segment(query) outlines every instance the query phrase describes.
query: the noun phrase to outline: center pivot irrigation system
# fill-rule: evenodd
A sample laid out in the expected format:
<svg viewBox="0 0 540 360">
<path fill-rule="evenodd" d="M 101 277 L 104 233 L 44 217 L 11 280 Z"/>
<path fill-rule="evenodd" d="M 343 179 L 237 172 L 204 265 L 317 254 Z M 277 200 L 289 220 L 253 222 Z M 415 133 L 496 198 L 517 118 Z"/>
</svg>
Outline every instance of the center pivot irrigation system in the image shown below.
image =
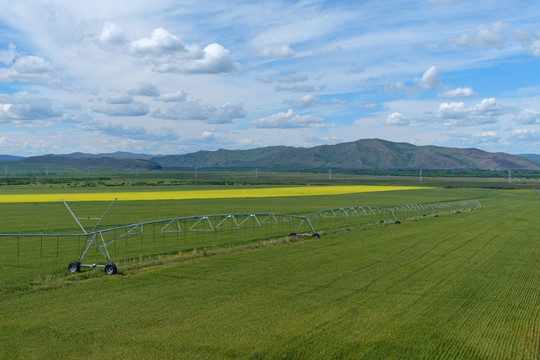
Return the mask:
<svg viewBox="0 0 540 360">
<path fill-rule="evenodd" d="M 113 200 L 100 217 L 78 217 L 63 198 L 62 201 L 83 232 L 75 234 L 0 234 L 0 237 L 11 237 L 17 240 L 17 267 L 19 262 L 19 242 L 23 244 L 21 238 L 38 238 L 40 249 L 43 249 L 43 238 L 56 237 L 56 264 L 59 258 L 59 238 L 66 239 L 64 243 L 71 247 L 76 245 L 78 256 L 77 260 L 71 261 L 68 266 L 69 273 L 79 272 L 82 267 L 103 268 L 108 275 L 117 274 L 117 268 L 110 255 L 118 256 L 124 250 L 123 260 L 150 254 L 163 254 L 179 248 L 180 237 L 184 237 L 186 246 L 192 246 L 194 251 L 197 245 L 206 248 L 213 232 L 215 246 L 224 246 L 242 243 L 238 231 L 242 229 L 246 241 L 249 233 L 258 239 L 268 239 L 286 236 L 307 236 L 318 238 L 320 233 L 315 229 L 335 229 L 346 224 L 356 226 L 363 221 L 367 224 L 382 223 L 399 224 L 401 219 L 419 216 L 436 216 L 442 212 L 458 211 L 467 208 L 482 208 L 478 200 L 451 202 L 441 202 L 429 204 L 410 204 L 400 205 L 389 209 L 371 206 L 352 206 L 321 210 L 303 216 L 277 213 L 243 213 L 189 216 L 142 222 L 127 225 L 98 229 L 99 225 L 118 199 Z M 82 226 L 81 220 L 92 220 L 96 223 L 91 228 Z M 163 250 L 157 250 L 161 238 L 163 242 Z M 99 253 L 103 256 L 105 262 L 98 261 Z M 44 259 L 42 254 L 44 250 L 40 250 L 40 263 Z M 79 247 L 79 238 L 84 239 L 82 247 Z M 95 255 L 95 263 L 87 260 Z M 223 240 L 216 241 L 218 232 Z"/>
</svg>

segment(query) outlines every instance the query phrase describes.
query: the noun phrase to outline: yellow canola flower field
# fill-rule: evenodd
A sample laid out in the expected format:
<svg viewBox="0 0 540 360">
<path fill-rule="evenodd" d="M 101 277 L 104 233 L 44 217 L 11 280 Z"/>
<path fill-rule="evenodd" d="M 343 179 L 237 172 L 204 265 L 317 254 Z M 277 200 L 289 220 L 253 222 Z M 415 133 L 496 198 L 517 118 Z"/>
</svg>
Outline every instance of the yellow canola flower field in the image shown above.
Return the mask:
<svg viewBox="0 0 540 360">
<path fill-rule="evenodd" d="M 58 202 L 63 199 L 67 201 L 75 202 L 92 201 L 110 201 L 116 199 L 120 201 L 163 200 L 206 199 L 231 198 L 281 197 L 306 196 L 329 195 L 402 190 L 425 189 L 425 187 L 399 186 L 378 186 L 357 185 L 353 186 L 315 186 L 293 187 L 265 188 L 205 190 L 130 192 L 124 192 L 112 193 L 108 192 L 98 193 L 68 193 L 64 194 L 58 193 L 36 194 L 10 194 L 0 195 L 0 203 L 52 202 Z"/>
</svg>

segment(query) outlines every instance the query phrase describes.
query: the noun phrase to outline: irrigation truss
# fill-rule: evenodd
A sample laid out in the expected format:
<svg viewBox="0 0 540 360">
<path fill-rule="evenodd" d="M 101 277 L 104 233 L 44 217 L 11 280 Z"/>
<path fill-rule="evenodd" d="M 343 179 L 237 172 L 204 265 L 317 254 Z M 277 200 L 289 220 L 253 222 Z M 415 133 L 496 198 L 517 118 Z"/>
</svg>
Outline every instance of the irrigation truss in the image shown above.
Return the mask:
<svg viewBox="0 0 540 360">
<path fill-rule="evenodd" d="M 389 209 L 375 206 L 351 206 L 320 210 L 306 215 L 299 215 L 276 213 L 242 213 L 188 216 L 142 222 L 100 229 L 99 225 L 116 200 L 115 199 L 91 229 L 85 228 L 66 202 L 63 202 L 79 226 L 80 231 L 73 233 L 22 233 L 0 234 L 0 238 L 7 238 L 11 240 L 12 247 L 11 253 L 16 255 L 16 266 L 20 266 L 21 260 L 38 257 L 41 267 L 48 259 L 56 257 L 56 265 L 70 256 L 77 259 L 70 262 L 68 268 L 69 272 L 78 272 L 83 267 L 102 267 L 109 275 L 118 272 L 112 258 L 126 259 L 210 246 L 221 247 L 247 242 L 286 236 L 304 236 L 319 237 L 320 231 L 329 230 L 342 226 L 352 226 L 360 224 L 391 223 L 400 223 L 400 220 L 417 216 L 435 216 L 439 213 L 468 208 L 482 208 L 478 200 L 424 204 L 403 204 Z M 88 260 L 95 256 L 96 262 L 89 263 Z M 0 258 L 0 267 L 7 262 Z"/>
</svg>

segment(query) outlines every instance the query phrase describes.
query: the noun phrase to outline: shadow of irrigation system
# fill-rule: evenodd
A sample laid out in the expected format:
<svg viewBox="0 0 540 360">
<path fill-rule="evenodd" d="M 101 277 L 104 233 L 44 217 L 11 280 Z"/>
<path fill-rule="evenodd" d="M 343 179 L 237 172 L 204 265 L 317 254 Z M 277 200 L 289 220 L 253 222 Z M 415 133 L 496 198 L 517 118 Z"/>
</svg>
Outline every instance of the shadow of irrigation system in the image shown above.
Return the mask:
<svg viewBox="0 0 540 360">
<path fill-rule="evenodd" d="M 99 225 L 116 201 L 116 198 L 100 217 L 92 218 L 96 222 L 92 228 L 85 228 L 80 220 L 89 218 L 77 217 L 67 203 L 63 200 L 66 207 L 82 231 L 78 233 L 34 234 L 25 233 L 11 234 L 0 234 L 2 238 L 10 238 L 12 245 L 8 252 L 17 258 L 15 266 L 20 266 L 22 259 L 39 258 L 40 266 L 48 259 L 56 257 L 56 264 L 78 253 L 77 259 L 70 262 L 67 269 L 71 272 L 79 272 L 82 267 L 103 268 L 107 274 L 112 275 L 117 272 L 117 265 L 112 261 L 113 257 L 125 260 L 144 256 L 192 250 L 209 246 L 220 247 L 231 246 L 244 243 L 287 236 L 308 236 L 318 238 L 321 231 L 340 227 L 387 223 L 399 224 L 401 220 L 418 216 L 436 216 L 440 213 L 464 210 L 468 208 L 482 208 L 478 200 L 424 204 L 404 204 L 389 209 L 371 206 L 352 206 L 321 210 L 303 216 L 277 213 L 243 213 L 188 216 L 143 222 L 101 229 Z M 56 243 L 46 240 L 56 238 Z M 95 254 L 95 262 L 89 261 Z"/>
</svg>

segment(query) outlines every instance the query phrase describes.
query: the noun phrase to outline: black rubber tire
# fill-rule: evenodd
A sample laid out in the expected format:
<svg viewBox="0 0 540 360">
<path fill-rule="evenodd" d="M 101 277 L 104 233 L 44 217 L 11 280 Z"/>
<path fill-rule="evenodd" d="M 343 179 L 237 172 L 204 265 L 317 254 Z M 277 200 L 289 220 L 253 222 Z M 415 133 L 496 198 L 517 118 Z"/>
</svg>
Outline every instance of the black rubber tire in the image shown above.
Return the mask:
<svg viewBox="0 0 540 360">
<path fill-rule="evenodd" d="M 394 224 L 400 224 L 402 223 L 398 220 L 399 221 L 395 221 Z"/>
<path fill-rule="evenodd" d="M 80 262 L 76 261 L 72 261 L 68 266 L 68 271 L 72 273 L 79 272 L 80 272 Z"/>
<path fill-rule="evenodd" d="M 117 268 L 115 264 L 111 262 L 106 265 L 104 269 L 105 273 L 109 275 L 113 275 L 117 273 Z"/>
<path fill-rule="evenodd" d="M 294 232 L 293 232 L 288 235 L 290 236 L 295 236 L 298 234 Z"/>
<path fill-rule="evenodd" d="M 312 238 L 320 238 L 320 235 L 317 233 L 313 233 L 312 236 Z"/>
</svg>

